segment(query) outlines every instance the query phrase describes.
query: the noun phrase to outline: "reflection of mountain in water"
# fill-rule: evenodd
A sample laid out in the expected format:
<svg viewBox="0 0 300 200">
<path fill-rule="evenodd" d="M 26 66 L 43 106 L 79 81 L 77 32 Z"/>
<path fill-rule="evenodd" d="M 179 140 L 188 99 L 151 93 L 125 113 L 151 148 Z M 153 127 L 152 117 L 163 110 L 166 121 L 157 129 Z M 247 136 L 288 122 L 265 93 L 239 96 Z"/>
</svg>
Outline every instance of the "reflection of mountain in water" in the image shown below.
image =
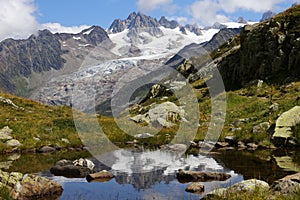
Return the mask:
<svg viewBox="0 0 300 200">
<path fill-rule="evenodd" d="M 176 173 L 178 169 L 190 170 L 199 171 L 213 171 L 226 172 L 231 173 L 233 176 L 238 175 L 225 169 L 212 158 L 207 156 L 201 155 L 193 155 L 181 156 L 181 153 L 177 153 L 172 151 L 161 151 L 163 150 L 149 151 L 149 150 L 142 152 L 131 151 L 122 149 L 123 150 L 113 151 L 110 155 L 106 155 L 102 157 L 98 157 L 99 160 L 106 163 L 110 163 L 112 170 L 116 177 L 116 182 L 120 184 L 130 184 L 139 191 L 142 189 L 149 189 L 154 185 L 161 182 L 165 182 L 167 184 L 172 181 L 176 178 Z M 113 161 L 108 159 L 108 158 L 113 159 Z"/>
</svg>

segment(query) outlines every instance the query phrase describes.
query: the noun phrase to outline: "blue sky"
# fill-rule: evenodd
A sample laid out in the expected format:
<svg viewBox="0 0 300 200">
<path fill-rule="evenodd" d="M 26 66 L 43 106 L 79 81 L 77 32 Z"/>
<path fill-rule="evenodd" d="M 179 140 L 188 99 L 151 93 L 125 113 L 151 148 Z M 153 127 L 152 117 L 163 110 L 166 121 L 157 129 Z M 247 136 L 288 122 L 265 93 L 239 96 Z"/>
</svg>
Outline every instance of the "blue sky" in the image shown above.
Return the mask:
<svg viewBox="0 0 300 200">
<path fill-rule="evenodd" d="M 186 18 L 187 22 L 195 22 L 202 23 L 199 17 L 195 19 L 192 12 L 188 9 L 197 1 L 193 0 L 134 0 L 108 0 L 104 1 L 94 0 L 34 0 L 37 7 L 37 13 L 36 11 L 37 20 L 41 23 L 57 22 L 65 26 L 76 26 L 84 24 L 90 25 L 95 24 L 103 26 L 104 28 L 108 28 L 111 23 L 115 18 L 125 19 L 131 12 L 140 10 L 145 13 L 158 18 L 164 15 L 171 18 L 177 18 L 182 17 Z M 295 1 L 291 0 L 274 0 L 276 1 L 268 0 L 223 0 L 224 4 L 234 4 L 238 1 L 243 3 L 253 1 L 253 5 L 244 6 L 246 8 L 240 8 L 240 5 L 236 6 L 233 12 L 226 12 L 219 8 L 216 13 L 225 16 L 230 19 L 234 20 L 240 16 L 242 16 L 246 19 L 251 20 L 259 20 L 261 17 L 263 12 L 270 9 L 279 12 L 289 7 Z M 261 5 L 263 1 L 275 2 L 267 5 Z M 146 1 L 149 4 L 142 6 Z M 202 15 L 205 16 L 205 12 L 202 11 Z M 210 2 L 215 2 L 212 0 L 207 0 Z M 261 10 L 256 8 L 261 6 Z M 255 4 L 259 3 L 256 7 Z M 222 2 L 222 0 L 217 2 Z"/>
<path fill-rule="evenodd" d="M 139 11 L 157 18 L 158 20 L 161 16 L 165 16 L 170 19 L 175 19 L 183 24 L 190 23 L 196 23 L 201 26 L 205 26 L 210 25 L 217 21 L 222 22 L 236 20 L 239 16 L 243 16 L 247 20 L 259 20 L 264 12 L 268 10 L 272 10 L 278 13 L 289 7 L 294 3 L 300 0 L 108 0 L 104 1 L 96 0 L 0 0 L 0 40 L 10 37 L 17 38 L 25 38 L 43 28 L 48 28 L 53 31 L 64 32 L 78 32 L 84 28 L 93 25 L 99 25 L 107 29 L 115 18 L 125 19 L 132 11 Z"/>
</svg>

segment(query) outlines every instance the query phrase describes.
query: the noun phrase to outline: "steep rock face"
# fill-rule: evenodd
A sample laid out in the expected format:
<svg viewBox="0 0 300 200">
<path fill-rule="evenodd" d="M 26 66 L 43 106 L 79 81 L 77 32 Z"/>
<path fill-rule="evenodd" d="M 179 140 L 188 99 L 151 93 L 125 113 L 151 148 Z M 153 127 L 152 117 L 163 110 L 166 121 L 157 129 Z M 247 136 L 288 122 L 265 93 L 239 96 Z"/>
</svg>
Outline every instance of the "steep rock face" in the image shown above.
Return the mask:
<svg viewBox="0 0 300 200">
<path fill-rule="evenodd" d="M 159 22 L 163 27 L 167 28 L 174 29 L 180 26 L 180 25 L 177 21 L 173 20 L 170 21 L 163 16 L 159 21 Z"/>
<path fill-rule="evenodd" d="M 300 6 L 295 6 L 271 19 L 271 20 L 254 25 L 244 27 L 244 28 L 240 35 L 240 48 L 236 51 L 234 51 L 223 57 L 218 65 L 227 89 L 236 89 L 247 85 L 251 80 L 261 79 L 270 82 L 281 83 L 299 80 L 300 70 L 300 31 Z"/>
<path fill-rule="evenodd" d="M 58 38 L 50 32 L 45 30 L 39 32 L 37 36 L 33 35 L 26 40 L 19 40 L 7 39 L 0 43 L 0 67 L 1 71 L 0 76 L 0 87 L 4 89 L 5 91 L 13 93 L 15 89 L 13 84 L 12 79 L 17 76 L 21 76 L 28 77 L 32 72 L 39 73 L 53 69 L 58 70 L 62 68 L 65 61 L 61 56 L 65 53 L 62 49 Z"/>
</svg>

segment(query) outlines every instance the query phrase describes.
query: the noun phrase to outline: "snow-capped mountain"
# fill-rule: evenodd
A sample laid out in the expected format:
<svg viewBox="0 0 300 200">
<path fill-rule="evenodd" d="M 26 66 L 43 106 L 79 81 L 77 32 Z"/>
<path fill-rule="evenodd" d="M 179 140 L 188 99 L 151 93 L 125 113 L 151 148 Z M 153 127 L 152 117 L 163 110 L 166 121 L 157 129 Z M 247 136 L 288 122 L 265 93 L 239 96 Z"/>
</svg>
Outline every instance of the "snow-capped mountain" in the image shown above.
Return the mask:
<svg viewBox="0 0 300 200">
<path fill-rule="evenodd" d="M 4 74 L 0 76 L 0 86 L 4 91 L 8 91 L 19 95 L 28 96 L 43 103 L 54 105 L 71 105 L 72 93 L 76 85 L 79 90 L 84 92 L 91 100 L 95 95 L 97 104 L 101 104 L 107 101 L 110 97 L 113 91 L 113 87 L 116 83 L 126 72 L 130 71 L 132 77 L 138 74 L 142 74 L 146 71 L 162 65 L 187 45 L 204 43 L 210 41 L 215 34 L 219 32 L 222 27 L 235 28 L 244 26 L 245 24 L 235 22 L 223 24 L 219 26 L 201 30 L 197 25 L 181 25 L 174 20 L 169 20 L 165 17 L 162 17 L 158 20 L 150 16 L 133 12 L 124 20 L 116 19 L 106 31 L 100 27 L 94 26 L 75 34 L 65 33 L 52 33 L 49 31 L 42 31 L 37 36 L 33 36 L 26 40 L 6 40 L 0 43 L 0 47 L 2 47 L 2 62 Z M 17 62 L 9 62 L 9 59 L 14 57 L 18 58 Z M 23 55 L 31 55 L 32 59 L 23 59 Z M 26 66 L 26 71 L 25 69 L 18 66 Z M 15 49 L 15 51 L 7 51 L 10 49 Z M 57 62 L 60 66 L 55 67 Z M 23 45 L 24 48 L 17 48 Z M 73 83 L 75 79 L 78 83 Z M 90 110 L 89 107 L 84 110 Z M 10 66 L 6 65 L 8 62 Z"/>
</svg>

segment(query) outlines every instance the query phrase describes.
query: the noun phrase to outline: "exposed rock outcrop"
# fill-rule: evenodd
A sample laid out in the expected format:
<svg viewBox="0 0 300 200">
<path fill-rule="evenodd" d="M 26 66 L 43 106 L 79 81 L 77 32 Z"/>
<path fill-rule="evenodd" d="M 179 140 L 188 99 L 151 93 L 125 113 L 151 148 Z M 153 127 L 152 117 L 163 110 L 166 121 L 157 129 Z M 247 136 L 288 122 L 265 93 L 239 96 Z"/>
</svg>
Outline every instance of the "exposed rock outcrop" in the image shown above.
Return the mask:
<svg viewBox="0 0 300 200">
<path fill-rule="evenodd" d="M 300 22 L 300 6 L 295 6 L 282 13 L 277 15 L 268 21 L 253 25 L 246 25 L 240 35 L 237 39 L 240 39 L 240 45 L 235 45 L 237 49 L 229 53 L 221 59 L 218 65 L 219 69 L 224 81 L 227 90 L 240 88 L 245 86 L 253 80 L 266 80 L 269 82 L 282 84 L 285 82 L 289 82 L 299 80 L 300 71 L 298 66 L 300 65 L 300 34 L 298 30 L 298 25 Z M 228 49 L 232 50 L 235 46 L 233 45 Z M 224 47 L 221 51 L 225 51 Z"/>
</svg>

